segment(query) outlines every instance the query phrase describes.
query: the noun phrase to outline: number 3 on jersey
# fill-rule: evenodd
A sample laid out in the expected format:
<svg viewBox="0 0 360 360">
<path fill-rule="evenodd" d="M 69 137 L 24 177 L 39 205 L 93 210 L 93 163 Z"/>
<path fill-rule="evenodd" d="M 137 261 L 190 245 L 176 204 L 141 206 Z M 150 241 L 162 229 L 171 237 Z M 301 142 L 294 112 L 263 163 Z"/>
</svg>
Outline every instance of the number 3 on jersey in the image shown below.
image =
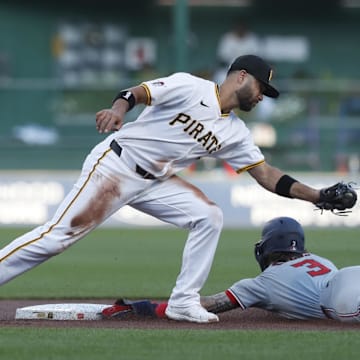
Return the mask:
<svg viewBox="0 0 360 360">
<path fill-rule="evenodd" d="M 311 259 L 306 259 L 297 263 L 290 265 L 296 268 L 303 266 L 305 266 L 310 269 L 314 269 L 310 271 L 307 271 L 308 274 L 313 277 L 323 275 L 328 273 L 332 270 L 315 260 Z"/>
</svg>

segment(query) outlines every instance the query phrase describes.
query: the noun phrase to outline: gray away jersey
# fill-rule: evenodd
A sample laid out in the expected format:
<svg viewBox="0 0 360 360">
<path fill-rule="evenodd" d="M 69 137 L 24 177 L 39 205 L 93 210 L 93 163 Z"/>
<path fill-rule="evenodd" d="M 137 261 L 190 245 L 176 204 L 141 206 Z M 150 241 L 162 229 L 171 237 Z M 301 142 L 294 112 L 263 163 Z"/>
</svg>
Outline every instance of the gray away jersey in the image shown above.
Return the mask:
<svg viewBox="0 0 360 360">
<path fill-rule="evenodd" d="M 323 289 L 325 289 L 329 281 L 338 271 L 337 267 L 329 260 L 313 254 L 306 254 L 302 257 L 285 263 L 271 265 L 255 278 L 251 279 L 244 279 L 232 285 L 229 290 L 237 300 L 241 308 L 255 307 L 264 309 L 275 312 L 286 318 L 298 319 L 319 318 L 326 318 L 321 309 L 320 304 L 320 295 Z"/>
</svg>

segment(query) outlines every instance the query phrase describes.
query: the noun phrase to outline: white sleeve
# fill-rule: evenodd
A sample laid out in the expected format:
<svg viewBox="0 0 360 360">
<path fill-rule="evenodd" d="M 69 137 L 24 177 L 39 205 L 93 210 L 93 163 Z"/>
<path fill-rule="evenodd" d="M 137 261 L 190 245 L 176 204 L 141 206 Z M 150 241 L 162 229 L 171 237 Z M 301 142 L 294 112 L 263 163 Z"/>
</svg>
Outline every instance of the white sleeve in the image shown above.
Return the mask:
<svg viewBox="0 0 360 360">
<path fill-rule="evenodd" d="M 237 143 L 232 152 L 229 152 L 224 158 L 235 171 L 239 174 L 252 168 L 264 162 L 265 161 L 264 156 L 258 146 L 254 144 L 251 134 L 249 133 L 242 141 Z"/>
<path fill-rule="evenodd" d="M 165 104 L 168 106 L 174 106 L 177 104 L 184 103 L 186 100 L 191 98 L 193 92 L 195 87 L 195 83 L 194 78 L 192 75 L 185 73 L 176 73 L 170 76 L 161 78 L 153 80 L 144 82 L 141 84 L 145 89 L 149 98 L 148 105 L 160 105 Z"/>
<path fill-rule="evenodd" d="M 265 161 L 264 156 L 258 146 L 255 144 L 251 133 L 243 121 L 232 113 L 230 113 L 229 120 L 233 129 L 232 131 L 233 137 L 232 135 L 233 144 L 222 151 L 221 149 L 216 153 L 217 157 L 225 161 L 238 173 L 248 170 L 255 166 L 259 165 Z"/>
</svg>

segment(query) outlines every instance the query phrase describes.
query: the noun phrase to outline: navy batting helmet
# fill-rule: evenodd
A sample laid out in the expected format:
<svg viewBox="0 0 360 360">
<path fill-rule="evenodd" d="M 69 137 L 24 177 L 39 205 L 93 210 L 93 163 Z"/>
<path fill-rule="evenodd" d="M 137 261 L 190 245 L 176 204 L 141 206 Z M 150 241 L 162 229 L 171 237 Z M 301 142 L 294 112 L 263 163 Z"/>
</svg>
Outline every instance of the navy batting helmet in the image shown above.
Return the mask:
<svg viewBox="0 0 360 360">
<path fill-rule="evenodd" d="M 303 228 L 297 221 L 289 217 L 278 217 L 267 222 L 263 228 L 261 240 L 255 244 L 255 257 L 260 266 L 262 271 L 267 267 L 266 260 L 269 255 L 273 253 L 286 253 L 303 254 L 305 251 L 305 240 Z"/>
</svg>

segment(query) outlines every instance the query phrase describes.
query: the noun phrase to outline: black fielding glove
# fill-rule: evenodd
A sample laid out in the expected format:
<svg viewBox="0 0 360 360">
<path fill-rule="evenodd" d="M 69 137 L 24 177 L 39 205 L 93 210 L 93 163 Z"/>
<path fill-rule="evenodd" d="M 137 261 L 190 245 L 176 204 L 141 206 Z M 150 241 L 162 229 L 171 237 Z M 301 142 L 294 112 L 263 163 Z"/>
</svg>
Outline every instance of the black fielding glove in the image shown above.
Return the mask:
<svg viewBox="0 0 360 360">
<path fill-rule="evenodd" d="M 340 182 L 334 185 L 320 190 L 320 196 L 319 201 L 315 203 L 318 209 L 323 210 L 331 211 L 338 215 L 342 215 L 351 212 L 347 210 L 353 208 L 356 203 L 357 199 L 357 194 L 350 183 Z"/>
</svg>

